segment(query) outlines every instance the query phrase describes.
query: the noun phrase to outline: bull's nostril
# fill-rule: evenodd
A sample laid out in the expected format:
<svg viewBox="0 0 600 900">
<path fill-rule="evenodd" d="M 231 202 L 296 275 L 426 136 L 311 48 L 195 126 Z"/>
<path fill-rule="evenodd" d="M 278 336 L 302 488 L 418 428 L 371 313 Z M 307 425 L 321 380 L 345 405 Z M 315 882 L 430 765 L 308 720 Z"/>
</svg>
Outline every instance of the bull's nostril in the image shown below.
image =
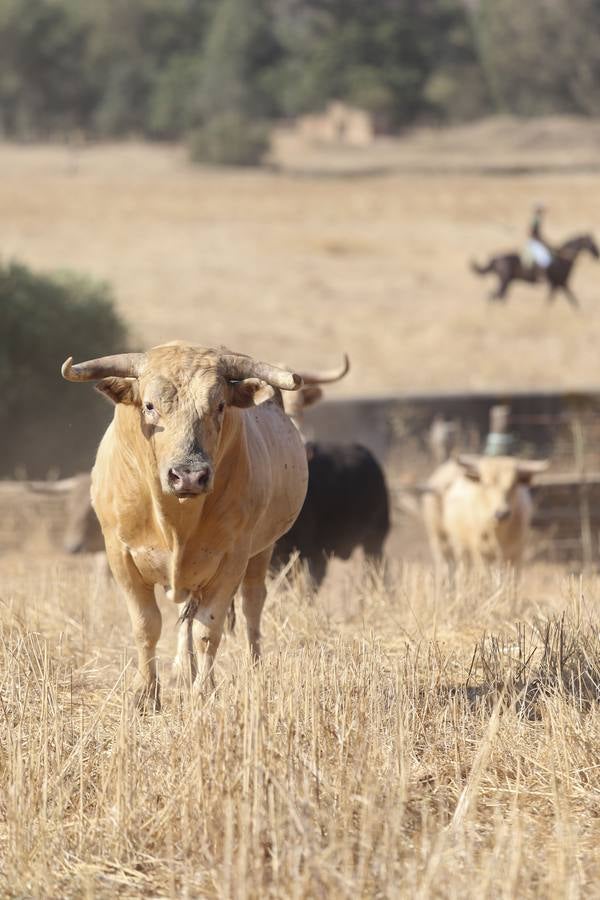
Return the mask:
<svg viewBox="0 0 600 900">
<path fill-rule="evenodd" d="M 184 466 L 171 467 L 167 473 L 167 478 L 170 489 L 174 492 L 180 495 L 193 494 L 200 493 L 208 489 L 212 473 L 211 466 L 204 464 L 198 467 Z"/>
</svg>

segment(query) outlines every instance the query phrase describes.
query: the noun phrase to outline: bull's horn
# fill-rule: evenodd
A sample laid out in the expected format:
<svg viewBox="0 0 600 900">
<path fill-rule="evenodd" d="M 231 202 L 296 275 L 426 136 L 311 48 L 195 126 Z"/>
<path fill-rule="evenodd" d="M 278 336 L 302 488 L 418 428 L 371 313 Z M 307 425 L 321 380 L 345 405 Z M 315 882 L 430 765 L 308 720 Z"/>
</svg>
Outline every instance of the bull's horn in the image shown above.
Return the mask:
<svg viewBox="0 0 600 900">
<path fill-rule="evenodd" d="M 546 471 L 550 465 L 549 460 L 519 460 L 517 466 L 519 473 L 534 475 Z"/>
<path fill-rule="evenodd" d="M 228 380 L 235 381 L 251 378 L 257 378 L 277 388 L 294 391 L 299 389 L 302 385 L 302 377 L 295 373 L 278 368 L 267 363 L 257 361 L 249 357 L 236 354 L 228 354 L 220 357 L 220 362 L 224 375 Z"/>
<path fill-rule="evenodd" d="M 138 377 L 142 369 L 146 354 L 140 353 L 124 353 L 91 360 L 73 365 L 73 358 L 69 357 L 63 364 L 61 368 L 62 377 L 67 380 L 75 382 L 98 380 L 109 376 L 131 378 Z"/>
<path fill-rule="evenodd" d="M 302 372 L 301 376 L 305 385 L 314 385 L 334 382 L 342 379 L 349 372 L 350 364 L 348 354 L 344 353 L 343 364 L 341 368 L 331 370 L 327 370 L 319 373 L 308 373 Z"/>
</svg>

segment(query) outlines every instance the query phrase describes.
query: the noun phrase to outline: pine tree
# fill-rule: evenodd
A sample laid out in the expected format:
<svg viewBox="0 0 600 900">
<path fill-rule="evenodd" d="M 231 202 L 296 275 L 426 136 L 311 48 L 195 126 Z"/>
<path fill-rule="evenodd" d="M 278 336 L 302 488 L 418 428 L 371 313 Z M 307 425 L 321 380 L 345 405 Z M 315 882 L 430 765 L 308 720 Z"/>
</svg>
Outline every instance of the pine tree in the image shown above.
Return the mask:
<svg viewBox="0 0 600 900">
<path fill-rule="evenodd" d="M 200 97 L 200 113 L 206 121 L 217 115 L 233 113 L 252 119 L 259 119 L 273 116 L 278 111 L 270 77 L 281 56 L 281 49 L 272 29 L 269 0 L 222 0 L 217 5 L 205 46 Z"/>
</svg>

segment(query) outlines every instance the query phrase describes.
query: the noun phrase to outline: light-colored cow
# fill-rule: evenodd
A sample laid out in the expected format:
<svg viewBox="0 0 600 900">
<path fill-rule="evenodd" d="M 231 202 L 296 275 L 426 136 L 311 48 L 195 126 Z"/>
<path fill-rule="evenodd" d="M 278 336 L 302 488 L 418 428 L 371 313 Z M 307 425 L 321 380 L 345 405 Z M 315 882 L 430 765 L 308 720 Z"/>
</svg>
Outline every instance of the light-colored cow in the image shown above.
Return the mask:
<svg viewBox="0 0 600 900">
<path fill-rule="evenodd" d="M 176 670 L 201 685 L 207 680 L 214 684 L 213 667 L 227 611 L 240 584 L 252 658 L 260 656 L 260 620 L 266 594 L 265 579 L 274 542 L 289 529 L 301 509 L 307 486 L 307 460 L 300 436 L 281 407 L 279 395 L 255 407 L 255 395 L 265 382 L 279 390 L 297 390 L 301 384 L 299 376 L 224 349 L 209 350 L 176 341 L 142 353 L 114 355 L 74 365 L 70 357 L 62 367 L 63 376 L 70 381 L 98 381 L 97 388 L 116 405 L 114 417 L 101 442 L 92 474 L 92 501 L 102 527 L 111 571 L 126 598 L 138 651 L 139 674 L 142 681 L 139 702 L 160 705 L 155 652 L 161 629 L 161 615 L 153 592 L 156 584 L 165 586 L 169 599 L 186 603 L 180 625 Z"/>
<path fill-rule="evenodd" d="M 547 468 L 549 462 L 522 460 L 512 457 L 493 457 L 462 455 L 455 460 L 449 460 L 436 470 L 427 483 L 422 503 L 424 520 L 434 561 L 438 567 L 443 567 L 452 561 L 477 565 L 489 562 L 506 562 L 518 567 L 522 562 L 532 514 L 532 504 L 528 486 L 534 476 Z"/>
</svg>

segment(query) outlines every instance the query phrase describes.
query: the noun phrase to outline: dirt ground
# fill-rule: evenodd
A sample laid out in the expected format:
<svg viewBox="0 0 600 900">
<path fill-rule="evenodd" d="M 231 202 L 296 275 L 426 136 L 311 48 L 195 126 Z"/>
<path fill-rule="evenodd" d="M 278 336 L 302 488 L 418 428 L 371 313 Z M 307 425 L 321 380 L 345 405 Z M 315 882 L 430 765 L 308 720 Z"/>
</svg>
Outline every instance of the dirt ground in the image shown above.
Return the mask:
<svg viewBox="0 0 600 900">
<path fill-rule="evenodd" d="M 73 268 L 110 281 L 139 347 L 181 337 L 203 344 L 218 344 L 297 367 L 335 365 L 343 350 L 351 354 L 352 373 L 335 391 L 346 395 L 425 390 L 595 386 L 598 382 L 597 346 L 600 335 L 600 265 L 586 257 L 578 262 L 572 285 L 582 304 L 577 313 L 561 298 L 548 308 L 543 287 L 517 286 L 505 306 L 485 302 L 492 283 L 471 274 L 468 261 L 523 245 L 532 204 L 543 200 L 548 206 L 547 234 L 555 242 L 580 231 L 600 232 L 599 174 L 586 170 L 594 131 L 578 148 L 567 125 L 516 136 L 503 119 L 490 125 L 447 133 L 427 132 L 350 155 L 366 172 L 381 171 L 378 154 L 385 154 L 387 173 L 352 175 L 347 152 L 338 159 L 321 150 L 335 178 L 314 175 L 315 149 L 306 148 L 306 172 L 218 170 L 189 166 L 181 149 L 132 143 L 81 148 L 0 146 L 0 226 L 3 238 L 2 256 L 49 270 Z M 536 161 L 553 171 L 521 174 Z M 298 171 L 297 146 L 286 167 Z M 502 163 L 510 174 L 498 175 Z M 569 170 L 570 159 L 581 171 Z M 70 352 L 66 335 L 64 356 Z"/>
</svg>

